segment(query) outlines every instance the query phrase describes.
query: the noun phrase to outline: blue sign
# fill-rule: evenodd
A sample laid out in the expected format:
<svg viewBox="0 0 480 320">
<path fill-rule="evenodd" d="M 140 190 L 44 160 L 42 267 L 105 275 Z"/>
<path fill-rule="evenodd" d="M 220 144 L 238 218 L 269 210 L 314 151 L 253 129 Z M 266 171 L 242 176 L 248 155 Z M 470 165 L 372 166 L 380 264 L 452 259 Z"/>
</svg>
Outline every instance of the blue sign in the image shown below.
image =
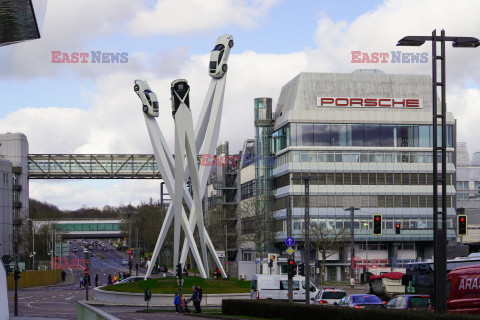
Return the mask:
<svg viewBox="0 0 480 320">
<path fill-rule="evenodd" d="M 286 245 L 289 246 L 293 246 L 295 243 L 295 241 L 293 237 L 287 237 L 285 241 Z"/>
<path fill-rule="evenodd" d="M 255 260 L 255 263 L 258 264 L 260 262 L 257 260 Z"/>
</svg>

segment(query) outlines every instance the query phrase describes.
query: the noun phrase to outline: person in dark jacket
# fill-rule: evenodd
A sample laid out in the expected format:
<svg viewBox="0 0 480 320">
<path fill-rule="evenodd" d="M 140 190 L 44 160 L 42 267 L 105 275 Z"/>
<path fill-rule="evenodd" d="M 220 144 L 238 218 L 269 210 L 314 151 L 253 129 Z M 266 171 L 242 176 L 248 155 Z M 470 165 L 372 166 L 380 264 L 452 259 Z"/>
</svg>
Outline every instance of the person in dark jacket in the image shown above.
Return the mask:
<svg viewBox="0 0 480 320">
<path fill-rule="evenodd" d="M 112 278 L 111 274 L 108 274 L 107 280 L 107 284 L 110 285 L 114 284 L 113 283 L 112 280 Z"/>
<path fill-rule="evenodd" d="M 201 314 L 201 303 L 203 296 L 203 291 L 201 287 L 199 286 L 196 287 L 197 291 L 198 308 L 198 310 L 197 309 L 197 305 L 196 308 L 196 312 L 197 310 L 199 314 L 200 312 Z"/>
<path fill-rule="evenodd" d="M 95 278 L 94 276 L 95 280 L 95 287 L 99 286 L 98 285 L 99 278 L 97 273 L 96 275 L 95 273 Z"/>
<path fill-rule="evenodd" d="M 65 282 L 66 274 L 66 273 L 63 269 L 61 273 L 62 282 Z"/>
<path fill-rule="evenodd" d="M 196 286 L 193 286 L 192 288 L 193 292 L 192 297 L 189 299 L 192 301 L 195 308 L 194 314 L 195 313 L 199 313 L 201 312 L 199 304 L 199 293 Z"/>
</svg>

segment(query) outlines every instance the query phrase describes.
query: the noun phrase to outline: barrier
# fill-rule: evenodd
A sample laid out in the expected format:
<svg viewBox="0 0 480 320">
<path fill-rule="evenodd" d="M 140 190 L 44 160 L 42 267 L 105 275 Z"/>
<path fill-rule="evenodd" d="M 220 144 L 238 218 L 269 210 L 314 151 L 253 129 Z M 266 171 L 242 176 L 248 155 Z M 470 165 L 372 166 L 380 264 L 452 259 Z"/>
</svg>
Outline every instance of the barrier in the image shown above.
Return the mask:
<svg viewBox="0 0 480 320">
<path fill-rule="evenodd" d="M 18 287 L 21 288 L 50 285 L 56 284 L 62 282 L 61 276 L 61 272 L 60 268 L 55 270 L 28 271 L 23 271 L 20 275 L 21 277 L 18 281 Z M 7 286 L 9 290 L 14 289 L 14 284 L 13 271 L 7 278 Z"/>
<path fill-rule="evenodd" d="M 143 293 L 134 293 L 110 291 L 101 290 L 100 288 L 94 288 L 95 297 L 95 302 L 103 302 L 109 304 L 127 305 L 136 306 L 146 306 Z M 203 298 L 201 302 L 201 306 L 222 306 L 222 299 L 250 299 L 250 293 L 233 293 L 231 294 L 203 294 Z M 164 306 L 173 306 L 174 294 L 152 294 L 149 306 L 159 307 Z M 191 296 L 187 293 L 184 297 L 188 298 Z"/>
<path fill-rule="evenodd" d="M 105 312 L 89 305 L 82 301 L 77 301 L 76 308 L 77 319 L 86 320 L 120 320 L 120 319 Z"/>
</svg>

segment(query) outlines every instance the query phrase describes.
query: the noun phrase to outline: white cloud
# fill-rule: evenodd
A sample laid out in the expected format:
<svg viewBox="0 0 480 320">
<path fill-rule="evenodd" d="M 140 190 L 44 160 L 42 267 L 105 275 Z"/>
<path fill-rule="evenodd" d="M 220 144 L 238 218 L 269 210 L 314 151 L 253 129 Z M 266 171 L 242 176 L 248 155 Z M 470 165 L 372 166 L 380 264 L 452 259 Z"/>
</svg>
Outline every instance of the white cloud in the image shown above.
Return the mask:
<svg viewBox="0 0 480 320">
<path fill-rule="evenodd" d="M 257 0 L 253 1 L 243 0 L 224 0 L 220 1 L 212 0 L 187 0 L 183 1 L 173 0 L 163 0 L 157 2 L 153 10 L 149 8 L 145 8 L 135 16 L 130 25 L 132 32 L 137 35 L 154 34 L 185 35 L 193 33 L 209 33 L 215 30 L 231 25 L 238 25 L 243 28 L 250 29 L 257 26 L 259 21 L 264 21 L 266 15 L 271 7 L 280 1 L 276 0 Z"/>
<path fill-rule="evenodd" d="M 253 98 L 271 96 L 275 105 L 282 86 L 302 71 L 319 72 L 349 72 L 359 68 L 378 68 L 390 73 L 411 73 L 430 74 L 432 64 L 351 64 L 351 51 L 384 52 L 398 50 L 408 52 L 431 52 L 429 44 L 419 48 L 395 47 L 396 41 L 406 35 L 429 35 L 433 28 L 445 28 L 448 35 L 462 35 L 479 36 L 480 22 L 474 14 L 480 11 L 480 3 L 467 0 L 461 3 L 471 9 L 444 1 L 387 0 L 374 11 L 363 14 L 350 24 L 344 21 L 334 22 L 323 14 L 319 19 L 315 37 L 318 47 L 288 54 L 259 54 L 252 51 L 237 53 L 234 46 L 229 62 L 229 69 L 224 102 L 224 110 L 219 141 L 230 140 L 230 153 L 238 152 L 245 139 L 254 137 L 253 118 Z M 21 109 L 0 120 L 0 126 L 6 131 L 21 131 L 28 135 L 31 153 L 152 153 L 151 147 L 138 98 L 133 91 L 133 80 L 138 79 L 147 80 L 159 98 L 161 115 L 157 120 L 173 150 L 173 120 L 170 114 L 170 82 L 177 78 L 187 78 L 191 86 L 191 104 L 195 123 L 211 79 L 207 74 L 208 54 L 188 57 L 187 48 L 173 48 L 169 50 L 155 53 L 140 52 L 132 53 L 132 65 L 124 68 L 99 67 L 91 78 L 97 88 L 89 98 L 91 105 L 85 112 L 74 108 Z M 465 83 L 469 81 L 480 82 L 478 50 L 448 48 L 447 53 L 448 108 L 458 119 L 459 140 L 467 141 L 474 151 L 480 150 L 480 139 L 475 132 L 480 112 L 480 93 L 478 89 L 468 89 Z M 208 12 L 204 15 L 192 16 L 188 11 L 186 25 L 180 25 L 170 6 L 178 2 L 167 0 L 157 3 L 153 11 L 143 10 L 133 21 L 132 28 L 137 32 L 150 27 L 154 33 L 177 32 L 170 26 L 179 25 L 178 32 L 187 32 L 196 25 L 195 32 L 207 32 L 232 23 L 245 27 L 254 27 L 258 14 L 265 16 L 268 10 L 276 1 L 257 3 L 262 9 L 257 13 L 250 12 L 249 2 L 241 1 L 227 2 L 247 16 L 241 19 L 235 11 L 229 21 L 222 15 L 212 24 L 208 24 L 209 11 L 204 8 L 213 2 L 205 1 L 188 2 L 193 12 Z M 75 197 L 67 197 L 63 189 L 52 184 L 32 183 L 32 197 L 53 202 L 61 207 L 77 208 L 93 199 L 97 206 L 149 198 L 148 194 L 155 194 L 158 183 L 150 182 L 135 188 L 124 181 L 116 182 L 111 189 L 102 191 L 85 185 L 74 187 Z M 111 32 L 110 26 L 95 25 L 106 33 Z M 90 70 L 78 69 L 78 73 L 92 74 Z M 11 70 L 22 69 L 18 61 Z M 221 4 L 219 9 L 231 12 Z M 151 61 L 153 68 L 145 68 Z M 112 21 L 112 26 L 121 24 Z"/>
</svg>

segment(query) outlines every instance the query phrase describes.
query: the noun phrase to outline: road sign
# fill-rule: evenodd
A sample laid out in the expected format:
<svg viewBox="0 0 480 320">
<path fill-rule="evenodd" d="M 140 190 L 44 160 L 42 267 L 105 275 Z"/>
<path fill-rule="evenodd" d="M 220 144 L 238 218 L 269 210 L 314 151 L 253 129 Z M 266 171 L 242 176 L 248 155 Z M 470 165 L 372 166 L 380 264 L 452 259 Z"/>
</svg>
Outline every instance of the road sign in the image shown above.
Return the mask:
<svg viewBox="0 0 480 320">
<path fill-rule="evenodd" d="M 131 249 L 129 249 L 125 252 L 129 255 L 132 253 Z"/>
<path fill-rule="evenodd" d="M 88 275 L 89 274 L 89 270 L 90 269 L 86 268 L 84 270 L 84 275 Z"/>
<path fill-rule="evenodd" d="M 295 243 L 295 241 L 293 237 L 287 237 L 285 241 L 286 245 L 290 247 L 294 245 Z"/>
<path fill-rule="evenodd" d="M 286 251 L 289 255 L 292 255 L 294 253 L 294 249 L 292 247 L 288 247 Z"/>
<path fill-rule="evenodd" d="M 216 251 L 217 257 L 220 258 L 224 258 L 225 256 L 225 251 Z"/>
<path fill-rule="evenodd" d="M 256 259 L 255 262 L 257 265 L 259 263 L 258 259 Z"/>
</svg>

